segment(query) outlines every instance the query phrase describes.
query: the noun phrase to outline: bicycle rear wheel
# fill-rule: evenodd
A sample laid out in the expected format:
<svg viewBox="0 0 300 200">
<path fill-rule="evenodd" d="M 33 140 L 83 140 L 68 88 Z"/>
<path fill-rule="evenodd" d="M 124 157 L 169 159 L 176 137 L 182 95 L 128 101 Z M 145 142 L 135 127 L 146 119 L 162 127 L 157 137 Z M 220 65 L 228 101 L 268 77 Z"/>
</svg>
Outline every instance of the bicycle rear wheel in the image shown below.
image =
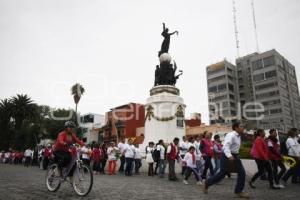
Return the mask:
<svg viewBox="0 0 300 200">
<path fill-rule="evenodd" d="M 48 169 L 46 175 L 46 184 L 48 191 L 52 192 L 56 192 L 59 188 L 61 184 L 60 180 L 60 176 L 59 169 L 57 164 L 52 164 Z"/>
<path fill-rule="evenodd" d="M 77 195 L 81 196 L 85 196 L 91 191 L 93 184 L 93 174 L 90 168 L 90 167 L 87 166 L 83 164 L 80 164 L 78 167 L 77 165 L 72 178 L 72 184 L 73 188 Z"/>
</svg>

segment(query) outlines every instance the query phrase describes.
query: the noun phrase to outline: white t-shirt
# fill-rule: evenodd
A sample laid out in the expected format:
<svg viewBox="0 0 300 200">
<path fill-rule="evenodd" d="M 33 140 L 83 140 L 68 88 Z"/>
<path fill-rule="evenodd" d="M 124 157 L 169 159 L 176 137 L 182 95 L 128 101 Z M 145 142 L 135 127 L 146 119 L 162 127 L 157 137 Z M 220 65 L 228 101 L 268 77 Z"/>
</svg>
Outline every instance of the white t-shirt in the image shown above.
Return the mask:
<svg viewBox="0 0 300 200">
<path fill-rule="evenodd" d="M 135 152 L 134 159 L 141 159 L 142 158 L 141 154 L 141 150 L 139 148 L 135 148 Z"/>
<path fill-rule="evenodd" d="M 182 141 L 180 144 L 180 146 L 179 147 L 183 150 L 180 150 L 180 155 L 184 155 L 188 152 L 189 144 L 186 140 L 186 142 Z"/>
<path fill-rule="evenodd" d="M 293 138 L 289 137 L 286 142 L 286 146 L 288 150 L 288 155 L 294 157 L 299 157 L 300 155 L 300 145 L 297 140 L 297 138 Z"/>
<path fill-rule="evenodd" d="M 5 155 L 6 160 L 7 159 L 10 158 L 11 153 L 10 152 L 6 152 Z"/>
<path fill-rule="evenodd" d="M 27 157 L 31 157 L 32 155 L 32 151 L 29 149 L 28 149 L 24 152 L 24 156 Z"/>
<path fill-rule="evenodd" d="M 160 159 L 163 160 L 165 159 L 165 147 L 159 144 L 158 144 L 156 148 L 159 152 L 160 150 Z"/>
<path fill-rule="evenodd" d="M 147 146 L 146 149 L 146 162 L 149 163 L 153 163 L 154 162 L 152 154 L 154 150 L 154 148 L 152 147 Z"/>
<path fill-rule="evenodd" d="M 108 147 L 107 152 L 108 157 L 108 161 L 116 160 L 116 151 L 120 150 L 116 147 Z"/>
<path fill-rule="evenodd" d="M 118 149 L 119 149 L 121 154 L 123 154 L 124 150 L 125 144 L 121 142 L 120 141 L 118 145 Z"/>
<path fill-rule="evenodd" d="M 185 156 L 183 160 L 185 163 L 186 161 L 187 166 L 191 168 L 197 168 L 196 163 L 197 162 L 194 162 L 193 163 L 193 158 L 192 154 L 188 152 Z M 196 161 L 196 154 L 195 156 L 195 161 Z"/>
<path fill-rule="evenodd" d="M 127 158 L 134 158 L 135 150 L 135 149 L 134 145 L 125 144 L 124 149 L 126 159 Z"/>
<path fill-rule="evenodd" d="M 223 148 L 224 152 L 227 158 L 232 157 L 232 154 L 239 154 L 239 150 L 241 145 L 241 138 L 239 134 L 235 131 L 229 133 L 225 136 Z"/>
<path fill-rule="evenodd" d="M 88 148 L 84 146 L 81 148 L 82 154 L 82 158 L 85 159 L 90 159 L 90 157 L 91 149 Z"/>
<path fill-rule="evenodd" d="M 201 155 L 200 146 L 201 142 L 199 141 L 200 142 L 196 141 L 195 141 L 194 145 L 195 143 L 195 151 L 198 156 Z"/>
</svg>

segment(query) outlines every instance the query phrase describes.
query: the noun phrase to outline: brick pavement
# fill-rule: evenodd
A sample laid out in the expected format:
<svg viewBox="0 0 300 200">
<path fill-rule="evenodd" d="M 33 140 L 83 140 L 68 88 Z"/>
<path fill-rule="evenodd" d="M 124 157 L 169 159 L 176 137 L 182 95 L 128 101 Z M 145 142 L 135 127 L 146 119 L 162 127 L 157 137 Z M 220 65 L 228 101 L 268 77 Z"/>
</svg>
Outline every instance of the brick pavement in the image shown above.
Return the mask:
<svg viewBox="0 0 300 200">
<path fill-rule="evenodd" d="M 203 194 L 200 187 L 195 185 L 196 182 L 192 176 L 189 181 L 191 185 L 183 185 L 181 181 L 177 182 L 169 182 L 166 178 L 162 179 L 157 177 L 149 177 L 144 174 L 130 177 L 126 177 L 122 175 L 111 176 L 107 175 L 98 175 L 94 176 L 94 185 L 92 191 L 87 197 L 81 198 L 77 196 L 68 183 L 64 183 L 56 193 L 51 193 L 47 191 L 45 184 L 45 171 L 40 170 L 36 167 L 27 167 L 4 164 L 0 164 L 0 200 L 35 200 L 39 199 L 52 200 L 60 199 L 69 200 L 75 200 L 79 199 L 90 200 L 94 199 L 109 200 L 142 200 L 151 199 L 180 200 L 185 199 L 194 200 L 232 199 L 234 196 L 232 192 L 235 184 L 235 178 L 227 179 L 217 185 L 210 188 L 208 196 Z M 245 191 L 249 191 L 253 199 L 266 200 L 274 199 L 279 200 L 283 199 L 285 200 L 296 199 L 300 197 L 299 185 L 290 185 L 286 190 L 274 191 L 268 189 L 267 182 L 257 181 L 257 190 L 250 190 L 248 186 Z"/>
</svg>

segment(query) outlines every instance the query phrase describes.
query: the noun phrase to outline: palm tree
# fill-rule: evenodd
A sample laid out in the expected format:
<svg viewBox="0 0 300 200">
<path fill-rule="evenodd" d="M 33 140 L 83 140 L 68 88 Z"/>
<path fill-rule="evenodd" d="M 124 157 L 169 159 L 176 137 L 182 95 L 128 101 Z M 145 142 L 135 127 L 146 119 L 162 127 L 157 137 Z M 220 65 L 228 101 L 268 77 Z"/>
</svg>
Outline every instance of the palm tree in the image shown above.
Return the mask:
<svg viewBox="0 0 300 200">
<path fill-rule="evenodd" d="M 24 120 L 33 120 L 36 116 L 37 118 L 37 104 L 33 103 L 33 101 L 29 96 L 21 94 L 17 94 L 17 96 L 12 97 L 11 100 L 13 106 L 12 107 L 12 116 L 14 120 L 16 130 L 20 130 L 22 127 Z"/>
<path fill-rule="evenodd" d="M 12 103 L 10 99 L 5 99 L 0 101 L 0 149 L 7 149 L 9 148 L 12 136 L 10 133 L 12 133 L 11 129 L 12 125 Z"/>
<path fill-rule="evenodd" d="M 77 107 L 80 100 L 81 99 L 81 95 L 84 95 L 82 94 L 86 91 L 85 90 L 81 84 L 77 83 L 71 87 L 71 95 L 73 95 L 74 101 L 76 106 L 75 111 L 75 115 L 77 119 L 77 117 Z M 77 122 L 77 121 L 76 119 L 76 124 Z"/>
</svg>

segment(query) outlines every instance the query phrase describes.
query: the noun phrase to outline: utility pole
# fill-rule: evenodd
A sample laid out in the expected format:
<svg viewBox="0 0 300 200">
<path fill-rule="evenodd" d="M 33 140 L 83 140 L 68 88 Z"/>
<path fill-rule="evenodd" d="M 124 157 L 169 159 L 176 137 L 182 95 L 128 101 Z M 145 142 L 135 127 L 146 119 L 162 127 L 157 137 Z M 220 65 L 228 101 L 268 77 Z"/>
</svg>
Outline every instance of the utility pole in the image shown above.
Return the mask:
<svg viewBox="0 0 300 200">
<path fill-rule="evenodd" d="M 236 13 L 237 15 L 236 4 L 235 0 L 232 0 L 233 8 L 233 16 L 234 26 L 235 38 L 236 42 L 237 56 L 238 57 L 240 56 L 239 47 L 240 49 L 239 42 L 238 31 L 237 20 Z"/>
<path fill-rule="evenodd" d="M 256 43 L 256 49 L 258 53 L 259 51 L 259 44 L 258 40 L 257 27 L 256 20 L 255 11 L 254 0 L 251 0 L 252 15 L 253 19 L 254 31 Z"/>
</svg>

